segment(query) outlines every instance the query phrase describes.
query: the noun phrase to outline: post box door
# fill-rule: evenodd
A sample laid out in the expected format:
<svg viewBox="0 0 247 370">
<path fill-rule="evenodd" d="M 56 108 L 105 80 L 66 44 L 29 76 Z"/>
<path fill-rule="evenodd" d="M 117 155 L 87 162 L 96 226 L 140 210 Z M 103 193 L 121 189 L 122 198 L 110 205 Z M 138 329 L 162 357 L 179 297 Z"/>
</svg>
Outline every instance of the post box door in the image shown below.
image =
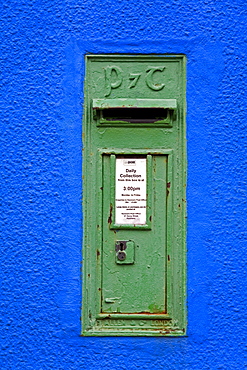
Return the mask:
<svg viewBox="0 0 247 370">
<path fill-rule="evenodd" d="M 167 185 L 167 155 L 129 156 L 117 156 L 103 155 L 103 235 L 102 298 L 102 312 L 129 313 L 166 313 L 166 209 L 167 195 L 166 191 Z M 115 224 L 122 221 L 121 216 L 129 216 L 130 220 L 123 220 L 124 224 Z M 116 214 L 118 204 L 121 204 L 120 216 Z M 130 165 L 122 166 L 123 162 L 130 162 Z M 142 180 L 145 188 L 140 187 Z M 123 202 L 117 202 L 120 196 Z M 147 173 L 143 173 L 143 166 Z M 116 188 L 110 192 L 111 187 Z"/>
</svg>

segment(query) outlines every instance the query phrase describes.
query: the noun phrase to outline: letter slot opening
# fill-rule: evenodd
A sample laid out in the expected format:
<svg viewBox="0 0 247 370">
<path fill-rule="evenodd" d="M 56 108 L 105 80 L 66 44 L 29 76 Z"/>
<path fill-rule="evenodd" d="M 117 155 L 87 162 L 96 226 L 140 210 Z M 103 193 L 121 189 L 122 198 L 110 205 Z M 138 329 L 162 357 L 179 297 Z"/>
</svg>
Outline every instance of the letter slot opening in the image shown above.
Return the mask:
<svg viewBox="0 0 247 370">
<path fill-rule="evenodd" d="M 111 108 L 109 109 L 104 109 L 100 112 L 102 112 L 102 119 L 108 121 L 122 121 L 128 123 L 154 123 L 158 121 L 163 121 L 167 119 L 168 115 L 168 109 L 160 108 Z"/>
<path fill-rule="evenodd" d="M 175 114 L 177 106 L 175 99 L 99 99 L 95 99 L 93 102 L 93 118 L 97 121 L 97 125 L 112 126 L 123 126 L 127 125 L 142 126 L 152 126 L 156 125 L 159 126 L 172 127 L 172 124 L 175 119 Z"/>
</svg>

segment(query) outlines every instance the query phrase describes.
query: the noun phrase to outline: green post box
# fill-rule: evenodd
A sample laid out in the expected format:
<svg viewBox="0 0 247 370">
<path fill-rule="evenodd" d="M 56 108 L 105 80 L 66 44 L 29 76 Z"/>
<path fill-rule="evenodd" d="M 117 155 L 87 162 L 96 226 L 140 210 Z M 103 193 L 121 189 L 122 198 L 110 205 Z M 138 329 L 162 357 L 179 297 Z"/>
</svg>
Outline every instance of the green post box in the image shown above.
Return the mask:
<svg viewBox="0 0 247 370">
<path fill-rule="evenodd" d="M 186 166 L 185 127 L 185 57 L 180 55 L 154 56 L 106 55 L 88 55 L 86 59 L 85 99 L 84 112 L 84 156 L 84 191 L 83 195 L 84 203 L 83 286 L 82 335 L 106 336 L 115 335 L 158 336 L 174 336 L 185 335 L 186 327 L 185 284 L 185 232 L 186 220 L 185 197 Z"/>
</svg>

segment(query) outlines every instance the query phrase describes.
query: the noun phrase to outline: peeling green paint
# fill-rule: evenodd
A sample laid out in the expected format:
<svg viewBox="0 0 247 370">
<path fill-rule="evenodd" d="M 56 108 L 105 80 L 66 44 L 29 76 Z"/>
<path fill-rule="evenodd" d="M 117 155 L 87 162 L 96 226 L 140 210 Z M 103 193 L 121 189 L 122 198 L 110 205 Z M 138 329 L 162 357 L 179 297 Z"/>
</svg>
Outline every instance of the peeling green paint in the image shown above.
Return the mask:
<svg viewBox="0 0 247 370">
<path fill-rule="evenodd" d="M 162 312 L 164 308 L 165 307 L 160 307 L 155 304 L 151 304 L 150 306 L 149 304 L 149 312 L 152 313 L 162 313 Z"/>
</svg>

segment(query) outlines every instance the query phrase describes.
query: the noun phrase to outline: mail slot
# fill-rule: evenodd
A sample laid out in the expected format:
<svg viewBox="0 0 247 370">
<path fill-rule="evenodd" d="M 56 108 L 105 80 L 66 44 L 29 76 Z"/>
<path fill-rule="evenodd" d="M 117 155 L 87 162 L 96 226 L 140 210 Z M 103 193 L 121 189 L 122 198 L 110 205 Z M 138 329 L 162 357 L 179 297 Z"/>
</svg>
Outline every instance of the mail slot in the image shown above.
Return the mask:
<svg viewBox="0 0 247 370">
<path fill-rule="evenodd" d="M 185 195 L 186 172 L 185 119 L 185 56 L 160 56 L 89 55 L 86 59 L 86 70 L 83 131 L 84 140 L 83 163 L 83 206 L 84 214 L 82 334 L 89 336 L 134 336 L 180 336 L 186 334 L 185 287 L 185 246 L 186 218 Z"/>
<path fill-rule="evenodd" d="M 177 106 L 176 105 L 176 99 L 105 99 L 93 99 L 93 109 L 94 117 L 98 124 L 109 125 L 109 126 L 125 124 L 127 123 L 142 126 L 151 126 L 156 123 L 160 126 L 171 127 L 175 114 Z"/>
</svg>

